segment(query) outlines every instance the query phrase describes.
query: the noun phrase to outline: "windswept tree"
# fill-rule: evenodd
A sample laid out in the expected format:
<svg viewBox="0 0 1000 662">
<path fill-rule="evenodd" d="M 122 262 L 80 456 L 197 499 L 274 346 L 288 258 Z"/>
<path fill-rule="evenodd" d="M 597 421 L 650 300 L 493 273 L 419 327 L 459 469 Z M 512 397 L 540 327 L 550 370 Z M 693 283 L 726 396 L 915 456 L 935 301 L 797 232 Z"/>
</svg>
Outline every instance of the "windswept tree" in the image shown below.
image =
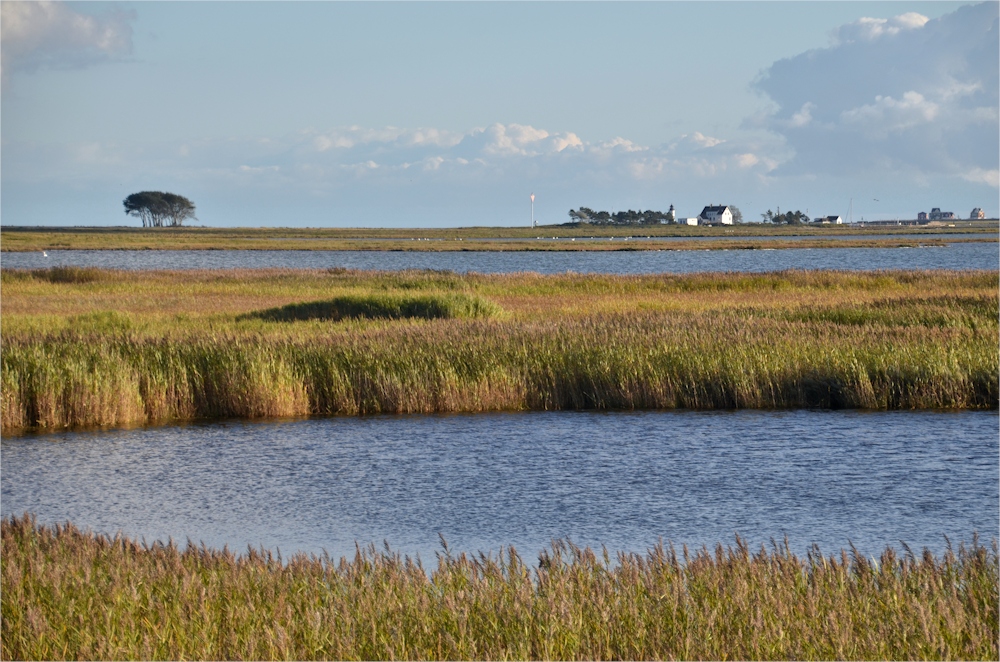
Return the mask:
<svg viewBox="0 0 1000 662">
<path fill-rule="evenodd" d="M 195 206 L 188 198 L 168 192 L 148 191 L 130 194 L 123 202 L 126 214 L 140 218 L 144 227 L 181 226 L 185 220 L 195 218 Z"/>
</svg>

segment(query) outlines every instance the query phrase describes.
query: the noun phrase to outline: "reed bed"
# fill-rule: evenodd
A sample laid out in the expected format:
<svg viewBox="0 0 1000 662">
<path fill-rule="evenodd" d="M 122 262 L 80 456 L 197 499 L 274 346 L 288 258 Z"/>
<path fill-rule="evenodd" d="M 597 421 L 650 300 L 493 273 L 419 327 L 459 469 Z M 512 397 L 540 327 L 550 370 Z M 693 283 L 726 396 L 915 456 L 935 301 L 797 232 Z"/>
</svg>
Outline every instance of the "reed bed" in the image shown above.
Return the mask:
<svg viewBox="0 0 1000 662">
<path fill-rule="evenodd" d="M 203 418 L 517 410 L 597 409 L 748 408 L 990 409 L 999 406 L 997 272 L 805 272 L 632 277 L 581 275 L 460 275 L 448 272 L 179 272 L 133 273 L 92 270 L 45 272 L 2 272 L 4 299 L 0 396 L 3 433 L 85 426 L 124 426 Z M 381 314 L 343 315 L 342 311 L 374 310 Z M 332 302 L 340 302 L 336 315 L 326 315 Z"/>
<path fill-rule="evenodd" d="M 152 544 L 84 532 L 69 524 L 46 528 L 27 515 L 2 521 L 2 630 L 0 656 L 4 659 L 961 659 L 998 659 L 998 546 L 962 545 L 939 556 L 886 549 L 877 560 L 853 550 L 826 557 L 815 547 L 802 559 L 780 544 L 753 551 L 738 537 L 734 546 L 689 551 L 661 543 L 645 554 L 596 552 L 558 541 L 529 563 L 510 547 L 494 555 L 439 552 L 435 569 L 389 550 L 359 549 L 352 560 L 298 554 L 288 559 L 254 548 L 241 555 L 194 545 Z"/>
</svg>

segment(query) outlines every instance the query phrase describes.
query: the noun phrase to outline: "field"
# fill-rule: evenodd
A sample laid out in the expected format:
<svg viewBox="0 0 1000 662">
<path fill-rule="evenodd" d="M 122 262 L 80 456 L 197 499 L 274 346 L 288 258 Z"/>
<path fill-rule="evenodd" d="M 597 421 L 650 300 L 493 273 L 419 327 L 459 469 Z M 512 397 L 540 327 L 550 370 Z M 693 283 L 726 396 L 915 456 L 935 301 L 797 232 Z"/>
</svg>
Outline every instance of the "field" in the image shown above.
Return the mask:
<svg viewBox="0 0 1000 662">
<path fill-rule="evenodd" d="M 445 229 L 297 228 L 174 228 L 86 227 L 52 228 L 11 227 L 0 228 L 2 251 L 32 251 L 76 249 L 186 250 L 381 250 L 404 251 L 570 251 L 593 250 L 726 250 L 772 248 L 838 248 L 939 246 L 964 241 L 997 242 L 996 221 L 958 221 L 955 227 L 906 226 L 861 228 L 854 226 L 783 226 L 745 225 L 718 227 L 668 225 L 613 227 L 606 226 L 517 228 L 477 227 Z"/>
<path fill-rule="evenodd" d="M 2 270 L 2 421 L 4 434 L 89 426 L 134 426 L 204 418 L 251 418 L 496 410 L 730 408 L 998 408 L 998 272 L 806 272 L 632 276 L 563 274 L 461 275 L 449 272 L 261 271 L 127 272 L 73 268 L 32 271 Z"/>
<path fill-rule="evenodd" d="M 142 545 L 122 537 L 95 536 L 68 525 L 46 529 L 29 517 L 2 521 L 2 629 L 0 655 L 3 659 L 932 659 L 998 659 L 998 546 L 962 545 L 940 557 L 888 549 L 877 560 L 848 551 L 826 557 L 815 547 L 803 560 L 780 544 L 754 551 L 737 539 L 735 547 L 694 551 L 661 544 L 644 555 L 598 553 L 557 542 L 532 563 L 508 548 L 495 556 L 440 553 L 434 571 L 390 551 L 360 550 L 352 561 L 298 555 L 284 560 L 254 549 L 241 556 L 197 546 Z"/>
</svg>

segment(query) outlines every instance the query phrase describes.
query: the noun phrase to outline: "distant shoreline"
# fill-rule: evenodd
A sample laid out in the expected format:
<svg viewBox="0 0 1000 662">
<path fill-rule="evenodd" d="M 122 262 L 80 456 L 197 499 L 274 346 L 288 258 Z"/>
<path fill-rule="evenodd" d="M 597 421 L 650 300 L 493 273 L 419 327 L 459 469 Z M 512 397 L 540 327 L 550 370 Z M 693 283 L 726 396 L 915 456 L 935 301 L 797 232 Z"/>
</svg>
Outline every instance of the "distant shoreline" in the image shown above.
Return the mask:
<svg viewBox="0 0 1000 662">
<path fill-rule="evenodd" d="M 772 226 L 757 224 L 726 226 L 543 226 L 537 228 L 489 227 L 410 229 L 365 228 L 188 228 L 76 227 L 52 228 L 17 226 L 0 228 L 0 252 L 37 252 L 55 250 L 282 250 L 327 251 L 597 251 L 693 250 L 738 250 L 798 248 L 879 248 L 937 246 L 958 242 L 997 242 L 999 225 L 994 221 L 967 221 L 955 227 L 899 226 L 860 227 L 856 225 L 822 226 Z"/>
</svg>

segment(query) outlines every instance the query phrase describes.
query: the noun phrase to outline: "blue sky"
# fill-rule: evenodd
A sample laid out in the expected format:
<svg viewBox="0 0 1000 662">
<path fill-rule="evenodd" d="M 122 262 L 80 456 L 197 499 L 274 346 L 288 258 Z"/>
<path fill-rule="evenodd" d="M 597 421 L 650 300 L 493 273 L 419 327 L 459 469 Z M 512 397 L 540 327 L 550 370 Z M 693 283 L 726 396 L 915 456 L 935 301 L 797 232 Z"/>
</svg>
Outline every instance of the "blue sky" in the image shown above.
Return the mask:
<svg viewBox="0 0 1000 662">
<path fill-rule="evenodd" d="M 570 207 L 665 209 L 673 203 L 683 215 L 695 215 L 708 203 L 736 205 L 748 220 L 776 207 L 845 216 L 852 197 L 855 218 L 911 218 L 934 205 L 966 217 L 974 206 L 999 214 L 998 4 L 903 2 L 426 3 L 268 3 L 262 2 L 2 3 L 2 57 L 0 211 L 5 225 L 128 225 L 120 200 L 138 190 L 169 190 L 194 200 L 201 224 L 216 226 L 438 226 L 527 224 L 529 193 L 536 193 L 535 215 L 543 223 L 565 222 Z"/>
</svg>

